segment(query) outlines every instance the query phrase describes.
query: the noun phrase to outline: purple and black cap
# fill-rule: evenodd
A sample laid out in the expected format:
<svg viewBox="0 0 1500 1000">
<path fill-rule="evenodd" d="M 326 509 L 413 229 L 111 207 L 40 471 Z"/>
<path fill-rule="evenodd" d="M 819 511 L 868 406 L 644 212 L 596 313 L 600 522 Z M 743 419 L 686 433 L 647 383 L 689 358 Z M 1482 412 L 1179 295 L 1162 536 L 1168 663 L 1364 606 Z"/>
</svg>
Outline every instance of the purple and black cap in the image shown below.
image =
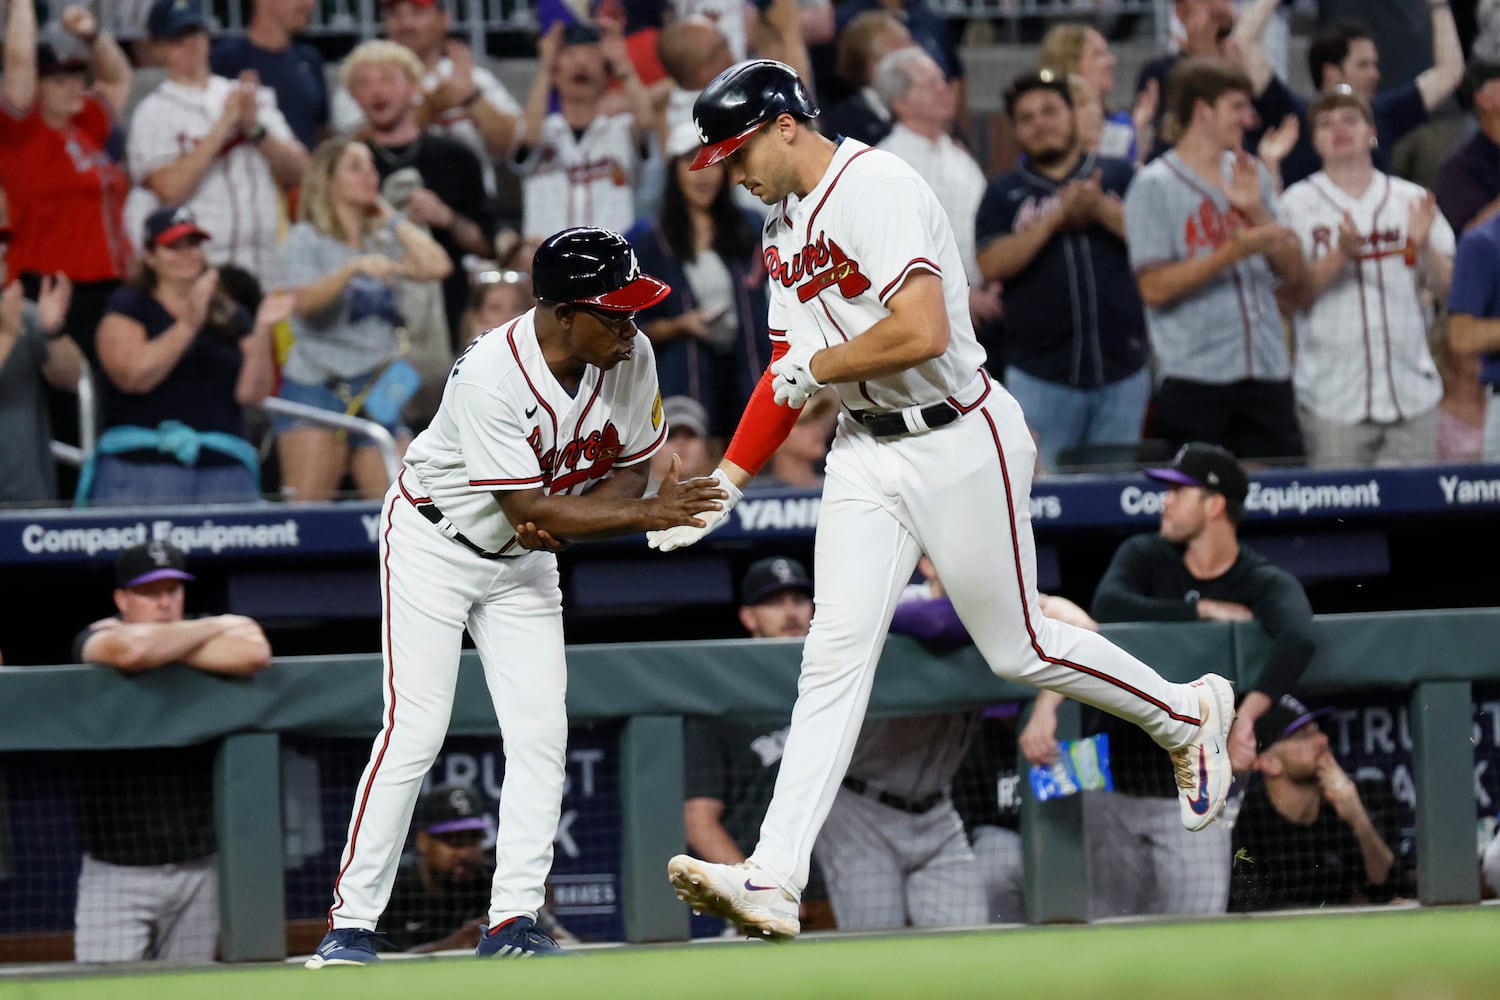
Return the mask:
<svg viewBox="0 0 1500 1000">
<path fill-rule="evenodd" d="M 116 584 L 119 589 L 126 590 L 163 579 L 196 580 L 194 576 L 186 571 L 184 554 L 176 547 L 161 541 L 154 541 L 121 551 L 115 563 Z"/>
<path fill-rule="evenodd" d="M 475 789 L 468 785 L 455 783 L 436 786 L 422 796 L 418 801 L 415 812 L 415 826 L 418 831 L 434 835 L 441 835 L 467 831 L 487 831 L 489 826 L 484 805 Z"/>
<path fill-rule="evenodd" d="M 1258 747 L 1262 752 L 1275 743 L 1287 738 L 1314 720 L 1332 713 L 1337 709 L 1330 707 L 1311 709 L 1290 694 L 1284 696 L 1254 722 L 1254 730 Z"/>
<path fill-rule="evenodd" d="M 1145 474 L 1151 479 L 1166 483 L 1197 487 L 1223 495 L 1230 500 L 1242 505 L 1248 493 L 1248 478 L 1243 467 L 1230 452 L 1219 446 L 1198 442 L 1184 444 L 1176 453 L 1169 467 L 1146 469 Z"/>
</svg>

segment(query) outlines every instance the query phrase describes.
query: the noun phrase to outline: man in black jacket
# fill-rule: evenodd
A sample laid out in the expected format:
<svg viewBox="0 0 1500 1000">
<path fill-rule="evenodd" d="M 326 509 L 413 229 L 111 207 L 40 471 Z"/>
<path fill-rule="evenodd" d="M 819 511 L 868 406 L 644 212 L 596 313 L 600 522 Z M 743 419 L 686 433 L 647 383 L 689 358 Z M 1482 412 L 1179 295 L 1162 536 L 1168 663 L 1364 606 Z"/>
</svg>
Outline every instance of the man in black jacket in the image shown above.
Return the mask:
<svg viewBox="0 0 1500 1000">
<path fill-rule="evenodd" d="M 1133 536 L 1118 549 L 1096 592 L 1092 612 L 1099 621 L 1258 621 L 1271 639 L 1270 651 L 1258 677 L 1246 687 L 1228 743 L 1234 772 L 1248 774 L 1256 760 L 1255 722 L 1298 682 L 1315 650 L 1312 611 L 1300 581 L 1239 542 L 1237 532 L 1249 486 L 1244 468 L 1226 449 L 1193 442 L 1180 448 L 1169 468 L 1148 470 L 1147 475 L 1167 485 L 1159 533 Z M 1085 810 L 1085 835 L 1090 847 L 1091 917 L 1145 913 L 1223 913 L 1229 893 L 1230 830 L 1223 823 L 1191 835 L 1169 822 L 1176 789 L 1171 771 L 1126 728 L 1086 710 L 1084 731 L 1108 733 L 1115 792 L 1091 794 Z M 1056 695 L 1043 691 L 1021 739 L 1022 751 L 1033 764 L 1047 762 L 1056 754 Z"/>
</svg>

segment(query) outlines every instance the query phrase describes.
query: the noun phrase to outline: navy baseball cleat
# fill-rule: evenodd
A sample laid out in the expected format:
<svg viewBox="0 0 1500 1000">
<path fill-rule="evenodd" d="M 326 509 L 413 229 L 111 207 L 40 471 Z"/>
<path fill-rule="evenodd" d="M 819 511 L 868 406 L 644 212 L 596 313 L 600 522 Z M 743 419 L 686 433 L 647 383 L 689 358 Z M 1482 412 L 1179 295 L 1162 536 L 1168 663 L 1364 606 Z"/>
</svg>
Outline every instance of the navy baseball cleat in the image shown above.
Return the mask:
<svg viewBox="0 0 1500 1000">
<path fill-rule="evenodd" d="M 305 968 L 318 969 L 331 965 L 364 965 L 379 962 L 379 957 L 375 949 L 375 943 L 378 939 L 374 931 L 361 928 L 344 928 L 329 930 L 314 954 L 305 964 Z"/>
<path fill-rule="evenodd" d="M 532 918 L 521 916 L 510 919 L 495 927 L 483 929 L 476 951 L 478 957 L 526 958 L 535 957 L 570 956 L 551 936 L 539 928 Z"/>
</svg>

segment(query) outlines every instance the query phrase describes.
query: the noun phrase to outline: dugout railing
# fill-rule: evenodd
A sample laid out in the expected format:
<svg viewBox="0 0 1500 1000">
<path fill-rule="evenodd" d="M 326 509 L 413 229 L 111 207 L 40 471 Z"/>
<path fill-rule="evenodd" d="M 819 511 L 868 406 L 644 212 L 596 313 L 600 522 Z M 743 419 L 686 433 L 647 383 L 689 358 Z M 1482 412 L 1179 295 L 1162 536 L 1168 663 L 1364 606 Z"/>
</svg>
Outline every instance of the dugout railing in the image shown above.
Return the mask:
<svg viewBox="0 0 1500 1000">
<path fill-rule="evenodd" d="M 378 657 L 285 658 L 249 680 L 225 680 L 183 668 L 131 677 L 89 665 L 0 669 L 0 791 L 4 790 L 5 753 L 185 746 L 216 740 L 215 812 L 219 838 L 221 954 L 225 961 L 274 960 L 285 956 L 280 740 L 290 734 L 369 739 L 380 726 L 382 688 Z M 621 919 L 627 941 L 685 940 L 689 916 L 664 879 L 664 860 L 682 846 L 683 716 L 785 715 L 795 696 L 800 642 L 729 640 L 710 642 L 577 646 L 569 648 L 569 710 L 573 721 L 623 719 L 619 739 Z M 1416 826 L 1419 899 L 1426 905 L 1475 902 L 1480 894 L 1475 854 L 1473 684 L 1500 681 L 1500 609 L 1325 616 L 1318 620 L 1319 650 L 1303 690 L 1324 695 L 1384 688 L 1410 692 L 1412 772 L 1417 791 Z M 1031 697 L 1033 692 L 994 678 L 972 648 L 936 656 L 904 638 L 891 638 L 884 652 L 869 711 L 885 716 L 960 709 Z M 1087 915 L 1087 890 L 1078 797 L 1037 803 L 1028 794 L 1022 813 L 1028 916 L 1032 922 L 1083 921 Z M 1257 625 L 1109 625 L 1105 633 L 1173 679 L 1188 680 L 1212 668 L 1243 684 L 1252 682 L 1267 640 Z M 497 725 L 472 651 L 461 670 L 452 724 L 454 734 L 493 735 Z"/>
</svg>

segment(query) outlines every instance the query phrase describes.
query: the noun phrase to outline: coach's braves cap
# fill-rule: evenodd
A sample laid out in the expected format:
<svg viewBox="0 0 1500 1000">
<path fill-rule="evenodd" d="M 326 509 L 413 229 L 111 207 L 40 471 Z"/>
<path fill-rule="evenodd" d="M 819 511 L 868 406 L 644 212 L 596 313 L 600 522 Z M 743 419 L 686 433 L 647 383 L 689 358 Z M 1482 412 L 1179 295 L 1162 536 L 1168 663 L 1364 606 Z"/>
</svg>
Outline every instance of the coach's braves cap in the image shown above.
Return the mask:
<svg viewBox="0 0 1500 1000">
<path fill-rule="evenodd" d="M 667 397 L 663 400 L 663 410 L 669 429 L 669 433 L 681 430 L 690 431 L 700 437 L 707 438 L 708 417 L 706 409 L 696 400 L 688 396 L 678 395 Z"/>
<path fill-rule="evenodd" d="M 153 40 L 171 39 L 198 30 L 207 30 L 207 23 L 201 8 L 201 0 L 155 0 L 150 9 L 147 20 L 148 33 Z"/>
<path fill-rule="evenodd" d="M 598 227 L 575 227 L 557 233 L 543 241 L 535 252 L 532 268 L 533 294 L 541 302 L 591 305 L 610 310 L 635 311 L 655 305 L 670 293 L 670 285 L 659 279 L 642 273 L 635 252 L 622 235 Z"/>
<path fill-rule="evenodd" d="M 1264 750 L 1279 741 L 1288 737 L 1310 722 L 1335 711 L 1333 707 L 1311 709 L 1291 695 L 1283 695 L 1280 700 L 1255 721 L 1254 728 L 1258 749 Z"/>
<path fill-rule="evenodd" d="M 771 557 L 755 562 L 747 571 L 741 586 L 742 603 L 746 605 L 758 604 L 781 592 L 788 590 L 798 590 L 811 595 L 813 591 L 812 583 L 803 564 L 797 560 L 784 557 Z"/>
<path fill-rule="evenodd" d="M 415 812 L 415 829 L 432 834 L 443 834 L 473 830 L 487 830 L 489 826 L 482 801 L 475 790 L 469 785 L 455 783 L 436 786 L 419 799 Z"/>
<path fill-rule="evenodd" d="M 1175 455 L 1169 467 L 1144 470 L 1147 476 L 1161 482 L 1198 487 L 1221 494 L 1233 501 L 1243 503 L 1248 493 L 1248 478 L 1242 466 L 1230 452 L 1216 445 L 1195 442 L 1183 445 Z"/>
<path fill-rule="evenodd" d="M 186 236 L 195 235 L 208 240 L 211 235 L 197 224 L 195 215 L 188 206 L 165 206 L 154 211 L 147 218 L 144 225 L 144 237 L 143 244 L 147 247 L 158 247 L 168 245 Z"/>
<path fill-rule="evenodd" d="M 115 572 L 117 587 L 121 589 L 129 589 L 162 579 L 195 580 L 194 576 L 186 571 L 184 554 L 176 547 L 162 541 L 154 541 L 124 550 L 116 557 Z"/>
</svg>

